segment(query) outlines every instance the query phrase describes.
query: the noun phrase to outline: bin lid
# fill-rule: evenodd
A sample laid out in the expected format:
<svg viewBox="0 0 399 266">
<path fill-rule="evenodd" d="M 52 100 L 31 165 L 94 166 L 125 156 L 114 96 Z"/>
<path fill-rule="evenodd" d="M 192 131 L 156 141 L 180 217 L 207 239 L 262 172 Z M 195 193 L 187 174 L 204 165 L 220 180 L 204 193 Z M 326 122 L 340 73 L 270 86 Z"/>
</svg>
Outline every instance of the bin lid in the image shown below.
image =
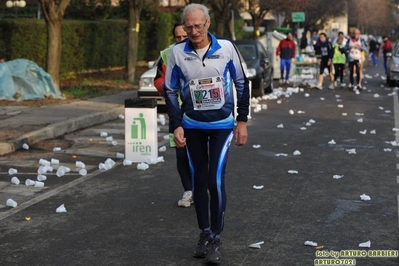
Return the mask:
<svg viewBox="0 0 399 266">
<path fill-rule="evenodd" d="M 146 99 L 132 98 L 128 98 L 130 99 L 125 99 L 125 108 L 154 108 L 157 106 L 157 102 L 156 99 Z"/>
</svg>

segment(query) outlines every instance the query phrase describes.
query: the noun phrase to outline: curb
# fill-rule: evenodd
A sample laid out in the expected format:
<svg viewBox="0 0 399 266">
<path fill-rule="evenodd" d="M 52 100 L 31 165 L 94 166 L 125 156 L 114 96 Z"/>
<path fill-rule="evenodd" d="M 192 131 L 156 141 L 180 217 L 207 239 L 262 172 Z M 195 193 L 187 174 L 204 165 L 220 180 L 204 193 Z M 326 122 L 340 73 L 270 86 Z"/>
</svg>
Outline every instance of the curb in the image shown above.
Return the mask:
<svg viewBox="0 0 399 266">
<path fill-rule="evenodd" d="M 124 112 L 124 105 L 119 107 L 113 108 L 108 111 L 102 112 L 98 112 L 87 115 L 85 115 L 49 125 L 41 129 L 30 132 L 8 142 L 0 142 L 0 156 L 10 153 L 22 148 L 22 145 L 25 144 L 32 145 L 40 141 L 50 139 L 78 130 L 100 124 L 113 120 L 117 119 L 118 115 Z"/>
</svg>

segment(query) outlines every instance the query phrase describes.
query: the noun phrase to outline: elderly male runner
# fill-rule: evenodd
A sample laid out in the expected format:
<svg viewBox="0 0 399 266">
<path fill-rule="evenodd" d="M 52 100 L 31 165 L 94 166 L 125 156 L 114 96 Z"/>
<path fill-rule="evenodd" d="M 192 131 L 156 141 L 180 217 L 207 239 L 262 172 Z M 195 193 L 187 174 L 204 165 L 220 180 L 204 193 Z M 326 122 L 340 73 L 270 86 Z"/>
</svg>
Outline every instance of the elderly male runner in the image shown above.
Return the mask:
<svg viewBox="0 0 399 266">
<path fill-rule="evenodd" d="M 193 256 L 200 258 L 205 258 L 208 263 L 217 264 L 221 262 L 220 246 L 221 242 L 220 237 L 223 227 L 226 205 L 225 184 L 225 170 L 230 144 L 234 135 L 236 145 L 244 145 L 247 140 L 247 129 L 246 125 L 249 108 L 249 85 L 242 68 L 238 53 L 230 41 L 217 38 L 208 31 L 210 24 L 209 10 L 204 6 L 199 4 L 188 4 L 181 14 L 184 29 L 187 33 L 189 39 L 174 46 L 170 56 L 167 68 L 165 82 L 165 95 L 168 112 L 174 133 L 174 139 L 178 148 L 187 147 L 191 170 L 193 174 L 193 193 L 198 225 L 201 231 L 199 240 Z M 237 111 L 234 110 L 234 96 L 233 83 L 235 84 L 237 99 Z M 177 97 L 179 91 L 182 102 L 180 109 Z M 235 112 L 237 123 L 234 131 L 234 124 Z"/>
</svg>

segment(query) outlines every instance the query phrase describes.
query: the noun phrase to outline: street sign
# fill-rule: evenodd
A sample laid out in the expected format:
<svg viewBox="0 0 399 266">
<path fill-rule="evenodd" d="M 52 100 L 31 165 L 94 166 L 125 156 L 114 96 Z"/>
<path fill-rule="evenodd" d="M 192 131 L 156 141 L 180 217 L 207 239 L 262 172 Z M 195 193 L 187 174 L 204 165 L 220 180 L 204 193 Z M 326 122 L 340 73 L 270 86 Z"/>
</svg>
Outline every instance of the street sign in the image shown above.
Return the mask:
<svg viewBox="0 0 399 266">
<path fill-rule="evenodd" d="M 292 12 L 292 21 L 295 22 L 304 22 L 305 20 L 305 13 L 303 12 Z"/>
</svg>

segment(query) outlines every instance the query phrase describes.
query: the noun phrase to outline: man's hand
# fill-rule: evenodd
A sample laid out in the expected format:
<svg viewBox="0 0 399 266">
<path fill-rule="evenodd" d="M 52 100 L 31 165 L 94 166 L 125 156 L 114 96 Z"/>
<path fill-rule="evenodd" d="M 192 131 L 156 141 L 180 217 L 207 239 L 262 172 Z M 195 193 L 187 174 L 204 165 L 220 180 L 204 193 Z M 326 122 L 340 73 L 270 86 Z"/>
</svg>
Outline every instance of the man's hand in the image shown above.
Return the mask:
<svg viewBox="0 0 399 266">
<path fill-rule="evenodd" d="M 235 139 L 235 143 L 237 146 L 241 146 L 246 144 L 248 136 L 246 122 L 240 121 L 239 121 L 236 126 L 234 134 Z"/>
<path fill-rule="evenodd" d="M 181 127 L 177 127 L 174 131 L 174 140 L 176 144 L 177 148 L 181 148 L 185 147 L 186 143 L 186 138 L 184 136 L 184 129 L 180 126 Z"/>
</svg>

